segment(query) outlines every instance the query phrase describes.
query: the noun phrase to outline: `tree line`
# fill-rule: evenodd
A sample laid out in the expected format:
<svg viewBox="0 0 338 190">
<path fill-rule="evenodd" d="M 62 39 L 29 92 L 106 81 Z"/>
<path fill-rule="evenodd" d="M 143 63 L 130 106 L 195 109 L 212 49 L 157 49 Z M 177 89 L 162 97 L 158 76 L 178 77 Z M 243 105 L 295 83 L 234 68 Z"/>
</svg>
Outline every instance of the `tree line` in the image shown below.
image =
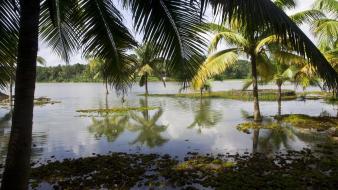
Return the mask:
<svg viewBox="0 0 338 190">
<path fill-rule="evenodd" d="M 93 72 L 88 64 L 84 64 L 76 63 L 77 64 L 69 65 L 47 66 L 37 66 L 37 82 L 103 82 L 103 77 L 96 77 L 97 72 Z M 213 79 L 216 81 L 220 81 L 230 79 L 247 79 L 250 75 L 250 65 L 246 62 L 242 61 L 241 63 L 233 65 L 225 70 L 222 74 L 216 75 Z M 160 81 L 154 76 L 150 76 L 152 81 Z M 173 78 L 166 78 L 171 81 L 176 80 Z"/>
</svg>

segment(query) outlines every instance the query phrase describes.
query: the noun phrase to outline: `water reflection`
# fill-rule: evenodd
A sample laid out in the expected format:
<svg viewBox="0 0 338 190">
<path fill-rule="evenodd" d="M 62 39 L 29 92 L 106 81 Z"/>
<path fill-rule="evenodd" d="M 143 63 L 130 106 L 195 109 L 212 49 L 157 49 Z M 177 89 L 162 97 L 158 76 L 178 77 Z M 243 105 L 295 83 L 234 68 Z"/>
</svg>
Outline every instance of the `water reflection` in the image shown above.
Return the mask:
<svg viewBox="0 0 338 190">
<path fill-rule="evenodd" d="M 7 154 L 8 144 L 10 136 L 11 124 L 12 115 L 12 111 L 8 111 L 8 113 L 4 114 L 0 119 L 0 159 L 1 163 L 5 163 L 6 156 Z M 47 140 L 47 134 L 44 132 L 35 132 L 32 137 L 32 146 L 31 159 L 33 160 L 37 158 L 42 155 L 44 150 L 44 146 Z"/>
<path fill-rule="evenodd" d="M 167 127 L 166 125 L 159 124 L 159 121 L 163 113 L 163 109 L 160 108 L 152 114 L 149 112 L 153 112 L 146 109 L 140 112 L 131 112 L 127 114 L 123 115 L 105 115 L 103 119 L 92 118 L 92 124 L 88 128 L 90 132 L 94 134 L 96 138 L 100 138 L 103 136 L 105 136 L 109 142 L 114 142 L 126 129 L 131 132 L 138 133 L 136 138 L 129 143 L 132 145 L 144 145 L 150 148 L 159 147 L 166 143 L 169 140 L 162 136 L 162 133 L 166 131 Z M 148 101 L 147 97 L 139 100 L 140 107 L 148 108 Z"/>
<path fill-rule="evenodd" d="M 283 150 L 291 150 L 295 149 L 297 145 L 302 144 L 306 144 L 308 148 L 315 149 L 318 144 L 329 143 L 330 139 L 327 133 L 320 133 L 316 130 L 309 128 L 298 128 L 289 124 L 278 122 L 280 121 L 275 121 L 271 119 L 263 124 L 261 128 L 256 128 L 251 130 L 252 134 L 252 152 L 255 153 L 260 152 L 258 153 L 263 153 L 267 155 L 272 155 L 276 152 Z"/>
<path fill-rule="evenodd" d="M 8 144 L 10 133 L 10 127 L 11 127 L 10 123 L 12 115 L 12 112 L 10 111 L 4 115 L 0 118 L 0 159 L 2 164 L 3 162 L 4 164 L 7 151 Z"/>
<path fill-rule="evenodd" d="M 103 119 L 92 118 L 92 124 L 87 128 L 89 128 L 89 132 L 94 134 L 94 136 L 98 139 L 102 137 L 103 136 L 105 136 L 109 142 L 114 142 L 125 130 L 125 126 L 127 126 L 129 118 L 127 116 L 121 115 L 110 116 L 106 115 Z"/>
<path fill-rule="evenodd" d="M 221 113 L 211 109 L 211 100 L 209 99 L 200 99 L 199 107 L 197 111 L 195 111 L 194 119 L 192 123 L 186 128 L 190 129 L 197 128 L 197 132 L 200 134 L 202 133 L 202 129 L 205 129 L 215 127 L 219 121 L 220 121 L 222 116 Z"/>
</svg>

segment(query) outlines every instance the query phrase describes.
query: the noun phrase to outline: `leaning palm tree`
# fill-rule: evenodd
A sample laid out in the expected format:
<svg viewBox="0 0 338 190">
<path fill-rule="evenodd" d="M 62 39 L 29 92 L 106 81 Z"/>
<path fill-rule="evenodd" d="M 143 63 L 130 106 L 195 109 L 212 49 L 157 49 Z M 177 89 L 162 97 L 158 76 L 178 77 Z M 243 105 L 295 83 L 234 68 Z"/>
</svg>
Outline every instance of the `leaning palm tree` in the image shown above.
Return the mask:
<svg viewBox="0 0 338 190">
<path fill-rule="evenodd" d="M 163 82 L 164 86 L 166 86 L 165 79 L 163 74 L 165 71 L 165 60 L 161 55 L 161 51 L 159 47 L 151 43 L 145 43 L 136 49 L 135 48 L 134 62 L 135 60 L 136 73 L 140 78 L 139 85 L 145 87 L 145 94 L 148 95 L 148 78 L 153 75 L 155 76 Z"/>
<path fill-rule="evenodd" d="M 14 107 L 11 135 L 5 169 L 2 184 L 2 189 L 23 189 L 27 187 L 28 179 L 31 141 L 36 69 L 36 61 L 38 45 L 39 25 L 41 29 L 41 37 L 48 42 L 59 55 L 68 60 L 70 55 L 82 45 L 83 55 L 92 54 L 107 61 L 114 70 L 118 71 L 123 59 L 124 50 L 134 44 L 133 40 L 124 26 L 119 12 L 110 0 L 22 0 L 1 0 L 0 5 L 0 31 L 1 35 L 0 52 L 11 57 L 17 57 L 16 84 L 15 94 L 17 98 Z M 183 72 L 190 73 L 196 70 L 196 54 L 203 53 L 205 43 L 199 32 L 198 24 L 201 20 L 206 7 L 210 2 L 215 14 L 220 14 L 223 21 L 235 16 L 239 19 L 241 27 L 246 28 L 247 34 L 255 35 L 256 31 L 270 30 L 279 35 L 283 39 L 291 38 L 293 50 L 311 59 L 319 73 L 327 82 L 329 88 L 338 88 L 338 76 L 320 52 L 306 35 L 290 20 L 284 12 L 269 0 L 203 0 L 159 0 L 155 1 L 133 0 L 120 0 L 132 11 L 136 30 L 144 33 L 145 41 L 157 42 L 163 51 L 163 56 L 170 61 L 170 69 Z M 113 77 L 111 81 L 119 82 Z"/>
</svg>

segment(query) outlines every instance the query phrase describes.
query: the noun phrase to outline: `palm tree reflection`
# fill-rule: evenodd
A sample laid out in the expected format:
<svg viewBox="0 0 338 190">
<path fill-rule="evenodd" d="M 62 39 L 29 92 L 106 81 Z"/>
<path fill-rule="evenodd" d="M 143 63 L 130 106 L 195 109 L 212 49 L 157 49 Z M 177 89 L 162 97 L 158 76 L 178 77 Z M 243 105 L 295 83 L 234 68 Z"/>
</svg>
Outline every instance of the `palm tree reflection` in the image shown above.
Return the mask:
<svg viewBox="0 0 338 190">
<path fill-rule="evenodd" d="M 92 123 L 89 127 L 89 131 L 94 134 L 96 138 L 100 138 L 103 136 L 105 136 L 109 142 L 114 142 L 126 129 L 132 132 L 138 133 L 138 135 L 130 144 L 134 145 L 135 144 L 145 145 L 151 148 L 157 147 L 162 145 L 169 140 L 162 137 L 161 133 L 166 132 L 167 126 L 163 125 L 159 125 L 158 122 L 163 113 L 162 109 L 157 110 L 154 114 L 150 114 L 149 110 L 145 109 L 144 111 L 140 112 L 130 112 L 129 114 L 121 115 L 104 115 L 103 119 L 92 118 Z M 148 109 L 148 100 L 146 97 L 145 99 L 140 99 L 140 106 Z"/>
<path fill-rule="evenodd" d="M 132 119 L 134 122 L 130 123 L 129 130 L 135 132 L 139 132 L 139 133 L 135 140 L 132 141 L 131 144 L 136 144 L 145 145 L 150 148 L 155 148 L 153 147 L 161 146 L 169 140 L 163 137 L 162 137 L 161 133 L 165 132 L 167 128 L 167 126 L 158 124 L 158 122 L 163 113 L 163 111 L 161 107 L 160 109 L 155 112 L 152 116 L 150 115 L 149 110 L 146 110 L 142 111 L 142 114 L 137 114 L 133 111 L 130 115 Z M 148 99 L 146 98 L 144 99 L 140 99 L 140 105 L 143 107 L 148 107 Z"/>
<path fill-rule="evenodd" d="M 89 127 L 89 132 L 93 133 L 94 134 L 96 138 L 100 138 L 103 136 L 105 136 L 109 142 L 113 142 L 124 132 L 125 128 L 125 127 L 128 123 L 128 116 L 118 115 L 114 116 L 110 116 L 106 115 L 102 120 L 94 118 L 92 118 L 92 123 Z"/>
<path fill-rule="evenodd" d="M 211 128 L 215 126 L 220 120 L 221 119 L 221 115 L 220 113 L 216 111 L 211 109 L 211 103 L 210 99 L 201 99 L 200 102 L 199 108 L 195 113 L 195 118 L 193 122 L 188 126 L 189 129 L 196 128 L 197 128 L 198 133 L 202 134 L 202 129 Z"/>
</svg>

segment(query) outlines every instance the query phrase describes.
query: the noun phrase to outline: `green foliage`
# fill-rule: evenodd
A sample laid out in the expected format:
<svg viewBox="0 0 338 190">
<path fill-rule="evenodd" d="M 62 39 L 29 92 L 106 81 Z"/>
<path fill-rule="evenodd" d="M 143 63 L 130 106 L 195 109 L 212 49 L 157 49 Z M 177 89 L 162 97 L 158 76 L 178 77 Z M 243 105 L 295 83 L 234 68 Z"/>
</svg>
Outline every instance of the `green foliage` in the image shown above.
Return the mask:
<svg viewBox="0 0 338 190">
<path fill-rule="evenodd" d="M 73 65 L 59 65 L 55 67 L 42 67 L 38 66 L 37 69 L 37 82 L 97 82 L 102 81 L 102 78 L 98 77 L 99 78 L 94 78 L 97 73 L 96 71 L 90 69 L 89 65 L 75 64 Z"/>
<path fill-rule="evenodd" d="M 249 77 L 251 72 L 251 67 L 250 62 L 243 60 L 239 60 L 238 63 L 230 66 L 221 74 L 215 76 L 214 79 L 215 80 L 236 79 L 245 79 Z"/>
<path fill-rule="evenodd" d="M 248 101 L 252 101 L 253 99 L 252 91 L 248 90 L 247 91 L 235 90 L 232 90 L 228 91 L 223 91 L 204 93 L 202 94 L 202 98 L 219 98 L 230 99 Z M 277 92 L 277 90 L 260 90 L 259 93 L 259 99 L 263 101 L 276 101 L 278 97 Z M 160 97 L 172 97 L 191 98 L 201 98 L 201 94 L 199 93 L 190 93 L 182 94 L 184 93 L 180 94 L 150 94 L 147 96 Z M 293 100 L 297 98 L 297 97 L 294 91 L 288 90 L 283 90 L 282 93 L 282 100 Z"/>
</svg>

